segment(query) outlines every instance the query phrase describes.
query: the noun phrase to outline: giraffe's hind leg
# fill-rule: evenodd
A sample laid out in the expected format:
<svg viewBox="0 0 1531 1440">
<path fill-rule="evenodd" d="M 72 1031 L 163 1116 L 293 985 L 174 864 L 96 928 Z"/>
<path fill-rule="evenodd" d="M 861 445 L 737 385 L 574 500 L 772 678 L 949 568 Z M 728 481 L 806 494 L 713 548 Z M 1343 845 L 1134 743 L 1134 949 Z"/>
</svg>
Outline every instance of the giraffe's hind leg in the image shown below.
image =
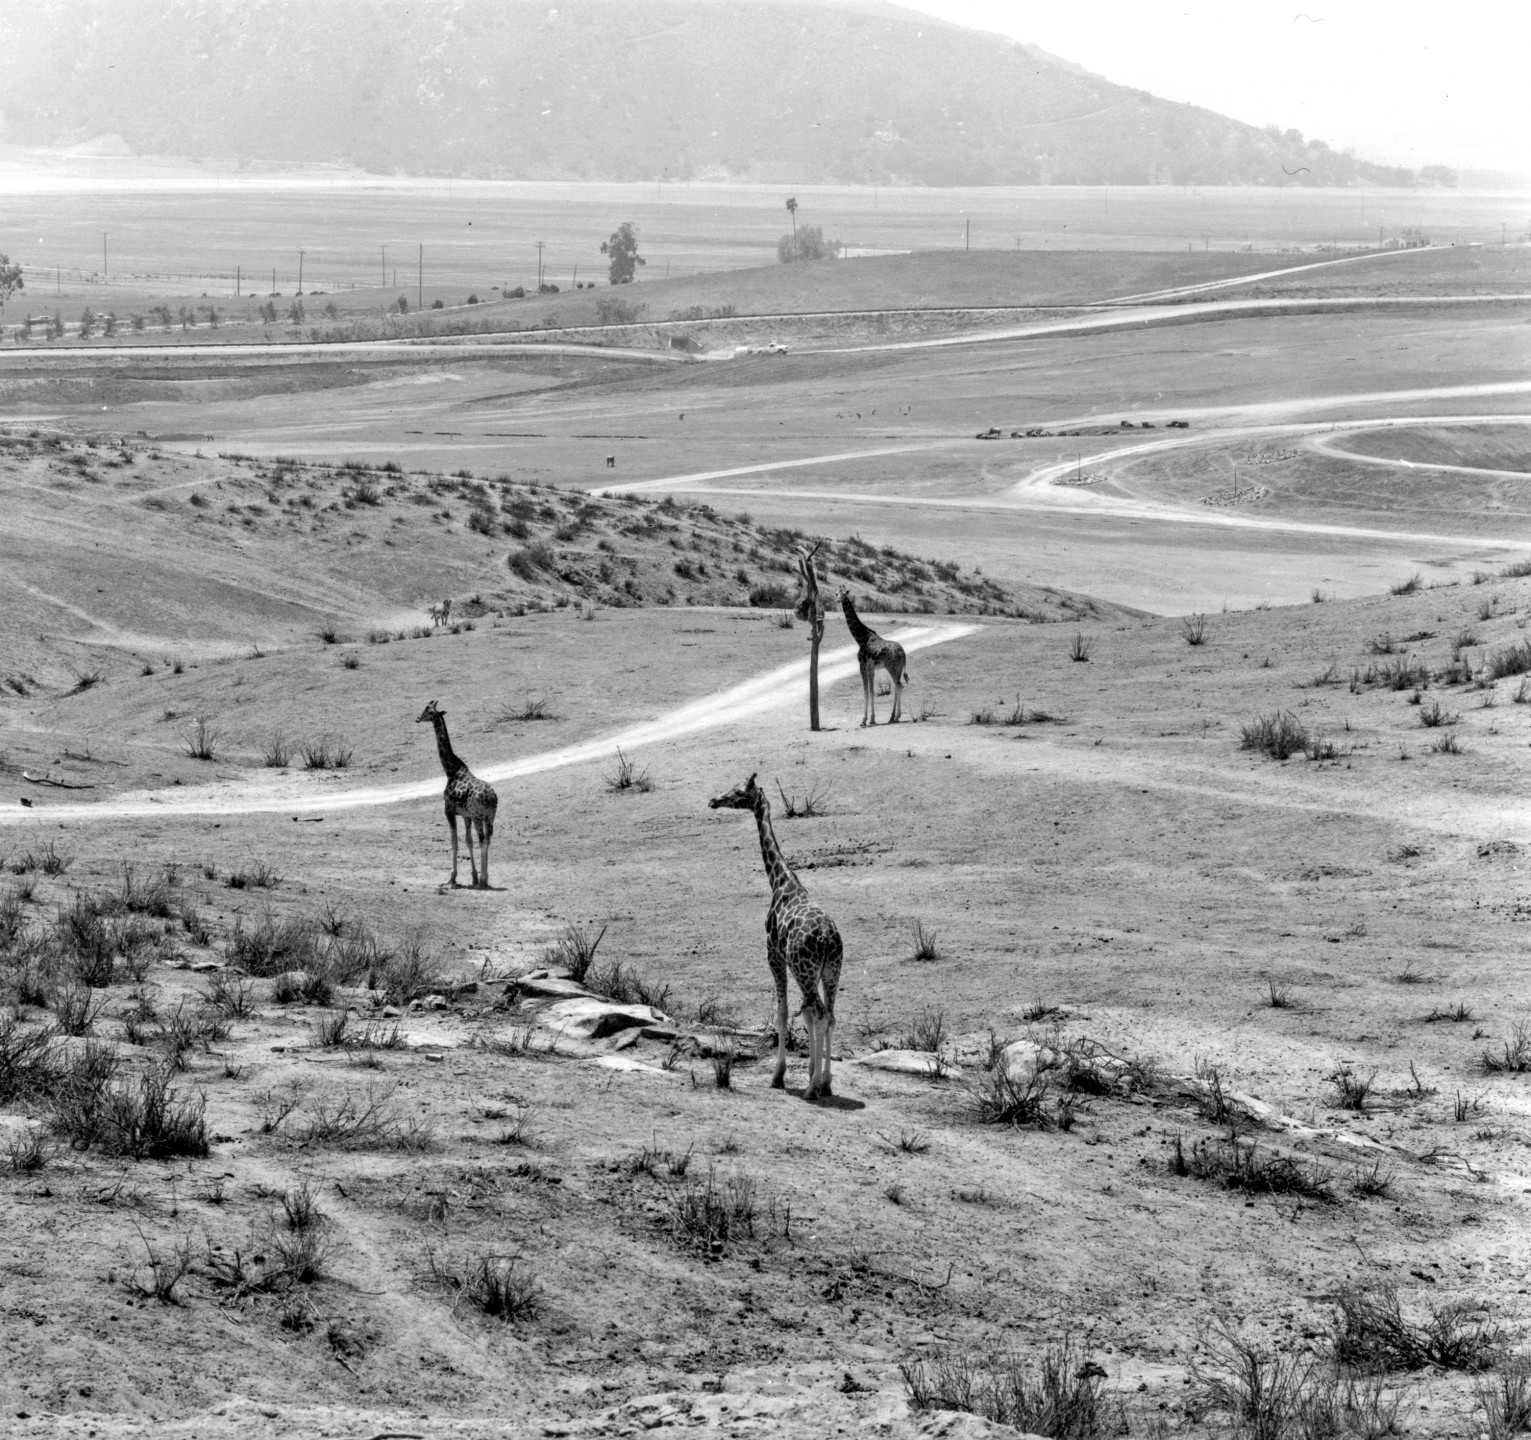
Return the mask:
<svg viewBox="0 0 1531 1440">
<path fill-rule="evenodd" d="M 464 815 L 463 831 L 470 867 L 470 884 L 472 888 L 479 888 L 479 870 L 475 859 L 474 842 L 474 821 L 470 816 Z"/>
<path fill-rule="evenodd" d="M 876 665 L 870 661 L 866 661 L 860 666 L 864 695 L 863 726 L 875 726 L 875 679 Z"/>
<path fill-rule="evenodd" d="M 826 1019 L 821 1002 L 816 995 L 805 1003 L 803 1009 L 809 1037 L 809 1079 L 804 1098 L 811 1101 L 818 1099 L 823 1093 L 823 1069 L 825 1054 L 825 1037 Z"/>
<path fill-rule="evenodd" d="M 821 1096 L 832 1096 L 831 1073 L 832 1043 L 835 1024 L 834 1006 L 841 968 L 841 958 L 837 953 L 826 962 L 821 972 L 820 989 L 824 1004 L 824 1031 L 819 1092 Z"/>
<path fill-rule="evenodd" d="M 459 845 L 456 813 L 448 811 L 447 818 L 451 834 L 452 867 L 448 885 L 453 888 L 458 888 Z"/>
<path fill-rule="evenodd" d="M 892 709 L 888 723 L 899 723 L 901 719 L 901 702 L 904 683 L 904 673 L 903 668 L 900 664 L 896 669 L 890 668 L 889 672 L 893 687 Z"/>
<path fill-rule="evenodd" d="M 485 819 L 478 823 L 480 850 L 480 863 L 479 880 L 480 888 L 490 889 L 489 874 L 489 846 L 493 831 L 493 821 Z"/>
</svg>

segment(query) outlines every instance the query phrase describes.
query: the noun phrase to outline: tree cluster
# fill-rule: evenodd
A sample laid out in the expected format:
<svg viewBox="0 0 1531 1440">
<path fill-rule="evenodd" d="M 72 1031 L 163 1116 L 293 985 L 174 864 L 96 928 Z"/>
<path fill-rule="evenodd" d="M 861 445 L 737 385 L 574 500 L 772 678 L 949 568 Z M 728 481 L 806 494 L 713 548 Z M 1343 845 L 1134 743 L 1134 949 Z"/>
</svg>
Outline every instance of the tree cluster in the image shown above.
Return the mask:
<svg viewBox="0 0 1531 1440">
<path fill-rule="evenodd" d="M 835 258 L 840 248 L 839 241 L 824 240 L 821 227 L 805 225 L 796 229 L 793 234 L 785 235 L 779 239 L 777 249 L 779 262 L 784 264 Z"/>
</svg>

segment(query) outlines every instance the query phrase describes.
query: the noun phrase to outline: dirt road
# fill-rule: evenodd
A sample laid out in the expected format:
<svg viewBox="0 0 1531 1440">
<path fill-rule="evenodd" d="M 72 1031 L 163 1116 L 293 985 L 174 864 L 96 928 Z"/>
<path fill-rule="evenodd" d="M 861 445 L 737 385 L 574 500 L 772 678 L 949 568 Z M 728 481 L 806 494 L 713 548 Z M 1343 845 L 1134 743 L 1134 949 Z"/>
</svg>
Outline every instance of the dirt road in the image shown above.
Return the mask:
<svg viewBox="0 0 1531 1440">
<path fill-rule="evenodd" d="M 138 816 L 222 815 L 351 810 L 425 799 L 440 791 L 440 778 L 367 788 L 328 788 L 324 781 L 295 776 L 213 784 L 172 797 L 132 793 L 104 803 L 50 804 L 41 799 L 33 806 L 0 809 L 0 825 L 110 819 Z M 751 679 L 614 734 L 511 761 L 478 767 L 480 778 L 496 783 L 574 765 L 612 759 L 618 747 L 629 750 L 742 721 L 767 710 L 803 701 L 807 659 L 774 668 Z M 961 622 L 905 627 L 889 634 L 910 653 L 945 644 L 975 632 L 981 627 Z M 824 688 L 856 675 L 855 646 L 843 646 L 820 654 L 820 685 Z"/>
</svg>

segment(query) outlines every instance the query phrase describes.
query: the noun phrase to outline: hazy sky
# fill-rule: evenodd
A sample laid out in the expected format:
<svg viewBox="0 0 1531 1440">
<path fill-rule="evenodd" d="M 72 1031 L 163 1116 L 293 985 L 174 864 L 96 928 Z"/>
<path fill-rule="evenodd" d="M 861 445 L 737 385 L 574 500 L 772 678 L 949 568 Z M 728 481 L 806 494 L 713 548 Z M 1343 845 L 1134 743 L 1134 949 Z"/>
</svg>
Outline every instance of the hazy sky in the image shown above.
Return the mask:
<svg viewBox="0 0 1531 1440">
<path fill-rule="evenodd" d="M 902 5 L 961 25 L 996 31 L 1031 42 L 1112 80 L 1258 124 L 1277 123 L 1378 161 L 1416 166 L 1434 162 L 1531 173 L 1531 117 L 1526 100 L 1531 69 L 1531 0 L 1291 0 L 1281 5 L 1268 0 L 897 0 Z"/>
</svg>

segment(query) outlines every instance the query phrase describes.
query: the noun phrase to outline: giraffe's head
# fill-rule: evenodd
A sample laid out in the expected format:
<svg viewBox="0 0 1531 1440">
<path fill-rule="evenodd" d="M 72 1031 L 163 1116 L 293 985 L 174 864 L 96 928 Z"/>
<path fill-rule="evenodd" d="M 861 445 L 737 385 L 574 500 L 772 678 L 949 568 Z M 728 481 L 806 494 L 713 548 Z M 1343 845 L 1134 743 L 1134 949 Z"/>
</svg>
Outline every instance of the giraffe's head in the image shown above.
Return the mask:
<svg viewBox="0 0 1531 1440">
<path fill-rule="evenodd" d="M 755 809 L 762 793 L 756 783 L 756 775 L 752 774 L 747 781 L 728 792 L 709 801 L 709 808 Z"/>
<path fill-rule="evenodd" d="M 445 712 L 441 711 L 436 701 L 432 699 L 417 718 L 417 723 L 433 722 L 438 717 L 444 718 Z"/>
</svg>

